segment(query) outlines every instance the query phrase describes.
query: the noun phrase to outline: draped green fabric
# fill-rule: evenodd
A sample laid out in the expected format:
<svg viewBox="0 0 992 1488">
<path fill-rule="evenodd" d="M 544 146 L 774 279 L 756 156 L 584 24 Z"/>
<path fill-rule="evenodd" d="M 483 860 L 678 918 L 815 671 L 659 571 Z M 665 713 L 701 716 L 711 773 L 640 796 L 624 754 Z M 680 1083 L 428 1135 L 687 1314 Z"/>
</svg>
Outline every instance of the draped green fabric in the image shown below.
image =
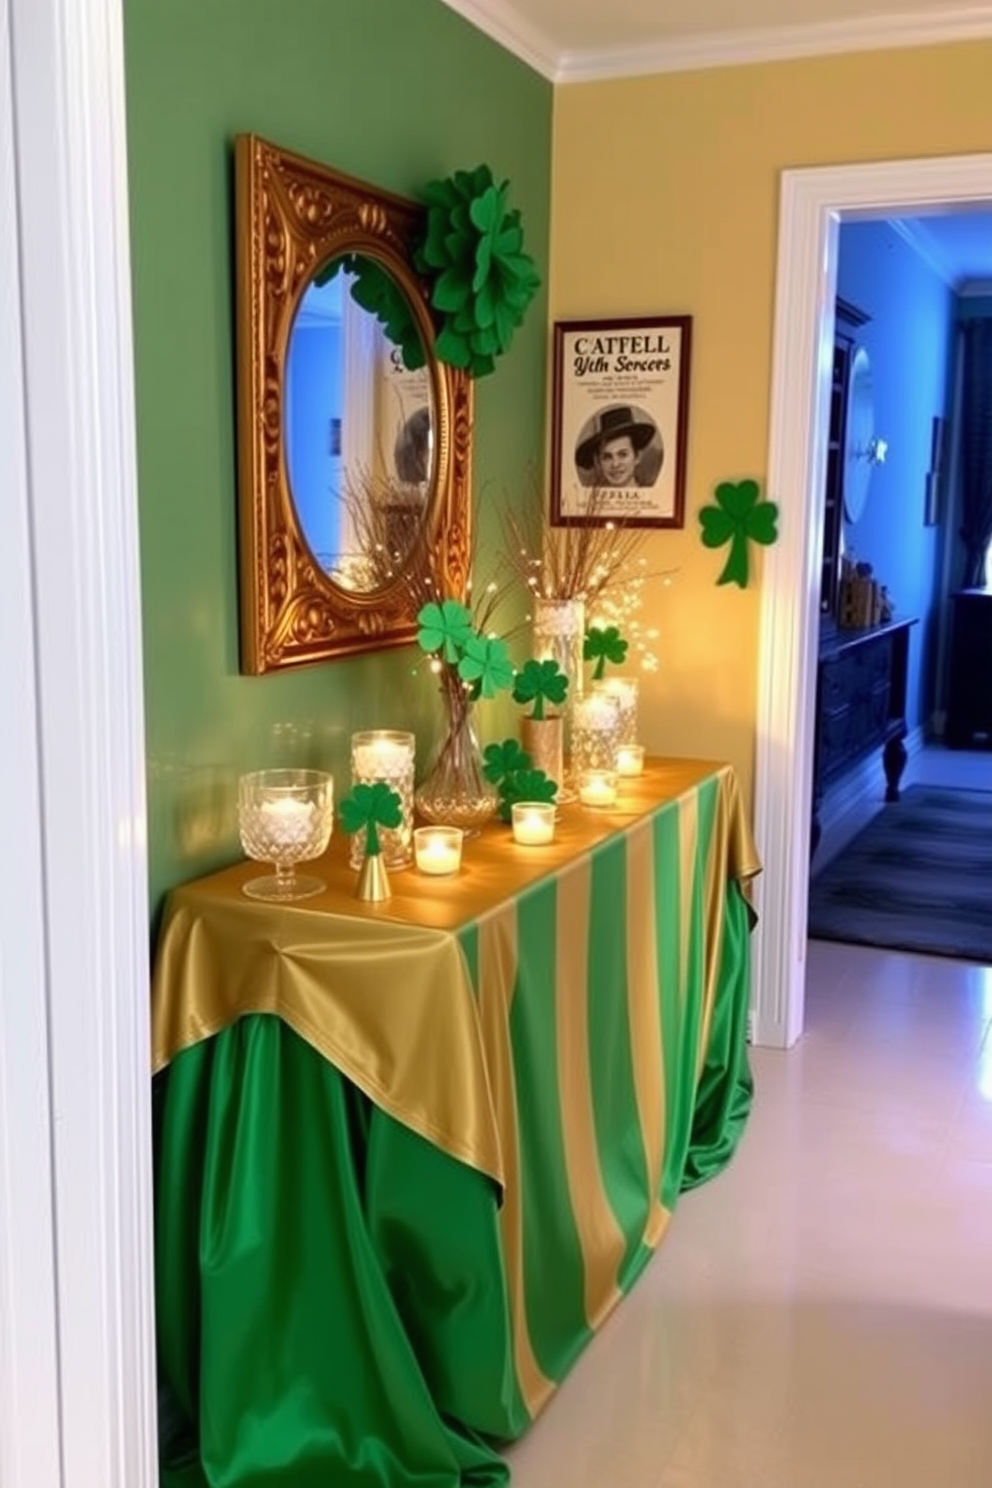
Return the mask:
<svg viewBox="0 0 992 1488">
<path fill-rule="evenodd" d="M 456 941 L 487 1054 L 492 1103 L 500 1123 L 504 1184 L 390 1115 L 279 1015 L 254 1010 L 180 1051 L 156 1078 L 156 1275 L 160 1371 L 168 1407 L 162 1445 L 162 1488 L 451 1488 L 507 1482 L 498 1444 L 519 1436 L 566 1375 L 600 1323 L 649 1262 L 680 1192 L 718 1173 L 731 1157 L 746 1122 L 752 1091 L 745 1039 L 749 983 L 749 907 L 726 866 L 726 778 L 713 775 L 461 928 Z M 291 955 L 294 923 L 288 910 L 279 954 Z M 195 963 L 223 977 L 223 957 Z"/>
</svg>

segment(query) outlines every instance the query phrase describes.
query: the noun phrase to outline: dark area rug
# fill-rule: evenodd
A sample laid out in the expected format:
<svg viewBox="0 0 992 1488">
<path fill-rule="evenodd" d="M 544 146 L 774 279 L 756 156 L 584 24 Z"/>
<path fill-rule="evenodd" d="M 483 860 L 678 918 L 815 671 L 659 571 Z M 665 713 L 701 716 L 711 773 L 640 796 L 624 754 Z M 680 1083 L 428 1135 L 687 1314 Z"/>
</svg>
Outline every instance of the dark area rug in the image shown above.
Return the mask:
<svg viewBox="0 0 992 1488">
<path fill-rule="evenodd" d="M 888 804 L 810 884 L 808 933 L 814 938 L 906 950 L 992 964 L 992 792 L 940 788 L 920 785 L 907 788 L 899 802 Z"/>
</svg>

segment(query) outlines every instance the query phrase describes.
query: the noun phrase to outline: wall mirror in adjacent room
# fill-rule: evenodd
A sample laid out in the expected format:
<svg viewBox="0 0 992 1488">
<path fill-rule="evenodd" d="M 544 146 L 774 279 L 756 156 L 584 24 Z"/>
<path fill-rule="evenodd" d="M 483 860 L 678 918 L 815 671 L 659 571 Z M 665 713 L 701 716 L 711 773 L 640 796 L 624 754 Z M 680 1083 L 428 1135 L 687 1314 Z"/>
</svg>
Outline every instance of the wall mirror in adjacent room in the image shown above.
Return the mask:
<svg viewBox="0 0 992 1488">
<path fill-rule="evenodd" d="M 423 219 L 419 206 L 248 134 L 235 143 L 237 269 L 239 526 L 242 670 L 251 673 L 409 642 L 416 633 L 403 576 L 426 548 L 449 593 L 459 593 L 465 582 L 469 551 L 471 380 L 435 357 L 433 324 L 427 294 L 413 264 L 413 247 Z"/>
</svg>

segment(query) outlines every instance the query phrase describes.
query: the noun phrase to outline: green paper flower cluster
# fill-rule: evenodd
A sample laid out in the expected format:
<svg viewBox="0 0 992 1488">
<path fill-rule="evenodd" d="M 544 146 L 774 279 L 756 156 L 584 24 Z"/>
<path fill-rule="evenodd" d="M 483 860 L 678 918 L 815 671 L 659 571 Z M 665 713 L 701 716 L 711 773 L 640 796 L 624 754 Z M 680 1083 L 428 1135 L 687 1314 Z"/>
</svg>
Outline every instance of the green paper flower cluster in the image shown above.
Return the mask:
<svg viewBox="0 0 992 1488">
<path fill-rule="evenodd" d="M 379 781 L 372 784 L 357 784 L 340 804 L 339 815 L 346 832 L 353 834 L 366 828 L 366 854 L 371 857 L 381 852 L 377 827 L 398 828 L 402 821 L 402 805 L 400 795 L 389 787 L 385 782 Z"/>
<path fill-rule="evenodd" d="M 515 677 L 512 697 L 514 701 L 523 705 L 532 704 L 531 719 L 542 722 L 545 718 L 544 703 L 559 706 L 564 703 L 568 688 L 568 677 L 562 672 L 558 662 L 554 659 L 532 660 L 527 661 Z"/>
<path fill-rule="evenodd" d="M 418 628 L 417 641 L 422 650 L 439 658 L 456 669 L 459 677 L 469 690 L 472 699 L 495 697 L 498 692 L 514 685 L 514 669 L 504 640 L 481 635 L 473 626 L 471 614 L 464 604 L 453 600 L 446 600 L 440 603 L 431 602 L 423 606 L 417 616 Z"/>
<path fill-rule="evenodd" d="M 508 739 L 499 744 L 491 744 L 484 750 L 484 772 L 486 779 L 497 786 L 499 801 L 496 814 L 506 823 L 512 822 L 512 805 L 522 801 L 552 803 L 557 799 L 558 783 L 550 779 L 543 770 L 533 768 L 531 757 L 515 739 Z"/>
<path fill-rule="evenodd" d="M 774 502 L 759 500 L 759 486 L 752 478 L 737 482 L 721 482 L 715 489 L 716 505 L 701 508 L 699 513 L 704 547 L 715 548 L 729 542 L 730 550 L 725 566 L 716 582 L 720 585 L 732 582 L 743 588 L 747 586 L 749 578 L 748 541 L 768 546 L 776 541 L 778 508 Z"/>
<path fill-rule="evenodd" d="M 457 171 L 451 177 L 430 184 L 421 192 L 427 207 L 427 237 L 414 254 L 418 271 L 433 278 L 431 303 L 444 319 L 435 345 L 439 358 L 478 377 L 493 372 L 496 357 L 507 350 L 513 334 L 541 283 L 532 259 L 524 252 L 519 211 L 507 211 L 508 181 L 496 186 L 489 166 L 481 165 L 470 171 Z"/>
<path fill-rule="evenodd" d="M 592 660 L 596 662 L 592 675 L 595 681 L 603 678 L 607 661 L 618 666 L 625 661 L 629 643 L 621 635 L 617 627 L 612 625 L 604 628 L 592 627 L 586 633 L 584 641 L 583 656 L 585 660 Z"/>
</svg>

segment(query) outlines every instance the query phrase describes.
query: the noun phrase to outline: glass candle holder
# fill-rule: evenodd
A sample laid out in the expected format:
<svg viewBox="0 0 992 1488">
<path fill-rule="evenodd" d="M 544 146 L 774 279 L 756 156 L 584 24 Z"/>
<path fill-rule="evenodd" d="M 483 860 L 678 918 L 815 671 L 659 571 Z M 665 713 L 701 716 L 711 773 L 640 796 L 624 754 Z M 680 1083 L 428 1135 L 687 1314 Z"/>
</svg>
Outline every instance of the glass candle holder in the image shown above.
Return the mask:
<svg viewBox="0 0 992 1488">
<path fill-rule="evenodd" d="M 590 692 L 615 697 L 620 711 L 619 730 L 619 739 L 621 744 L 636 744 L 638 737 L 639 678 L 635 676 L 619 675 L 592 681 Z"/>
<path fill-rule="evenodd" d="M 461 828 L 448 826 L 423 826 L 413 830 L 413 841 L 416 865 L 420 872 L 433 876 L 446 876 L 460 871 L 464 833 Z"/>
<path fill-rule="evenodd" d="M 413 821 L 414 799 L 415 738 L 412 733 L 393 730 L 368 730 L 356 732 L 351 739 L 351 773 L 352 785 L 383 782 L 400 796 L 402 817 L 398 828 L 378 828 L 381 855 L 386 868 L 404 868 L 413 861 Z M 364 828 L 352 835 L 349 861 L 353 868 L 360 868 L 365 856 L 366 832 Z"/>
<path fill-rule="evenodd" d="M 601 769 L 588 769 L 581 772 L 578 778 L 578 791 L 580 803 L 587 806 L 607 808 L 616 806 L 618 790 L 616 771 Z"/>
<path fill-rule="evenodd" d="M 617 700 L 612 695 L 600 692 L 593 692 L 577 701 L 572 710 L 571 762 L 573 774 L 577 776 L 590 769 L 614 770 L 619 746 L 620 710 Z"/>
<path fill-rule="evenodd" d="M 621 744 L 617 754 L 617 774 L 622 777 L 633 777 L 643 774 L 645 750 L 644 745 L 634 744 Z"/>
<path fill-rule="evenodd" d="M 239 830 L 243 849 L 249 857 L 275 866 L 274 874 L 250 880 L 242 886 L 248 897 L 278 901 L 290 901 L 309 897 L 324 890 L 324 880 L 296 872 L 296 863 L 321 856 L 328 846 L 333 826 L 334 796 L 332 775 L 321 771 L 289 768 L 255 771 L 240 777 L 238 797 Z"/>
<path fill-rule="evenodd" d="M 551 803 L 531 802 L 513 803 L 511 809 L 513 838 L 517 844 L 533 846 L 550 844 L 554 839 L 555 829 L 555 805 Z"/>
</svg>

